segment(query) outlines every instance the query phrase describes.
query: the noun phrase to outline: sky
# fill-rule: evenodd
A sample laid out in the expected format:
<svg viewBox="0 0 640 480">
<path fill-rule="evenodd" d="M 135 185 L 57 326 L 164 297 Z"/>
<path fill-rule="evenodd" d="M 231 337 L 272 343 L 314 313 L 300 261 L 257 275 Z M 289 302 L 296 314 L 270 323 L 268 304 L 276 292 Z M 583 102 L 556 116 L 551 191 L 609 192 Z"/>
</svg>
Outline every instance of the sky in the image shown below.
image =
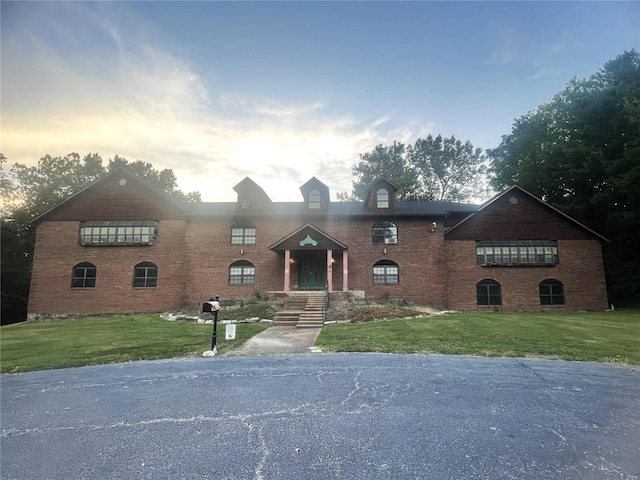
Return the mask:
<svg viewBox="0 0 640 480">
<path fill-rule="evenodd" d="M 584 78 L 597 72 L 606 62 L 631 49 L 640 50 L 640 2 L 362 2 L 243 2 L 184 1 L 92 2 L 4 2 L 0 3 L 1 25 L 0 148 L 9 166 L 16 162 L 35 165 L 42 156 L 99 153 L 106 162 L 115 155 L 152 163 L 156 169 L 172 169 L 183 192 L 200 191 L 204 201 L 236 201 L 233 187 L 248 176 L 261 186 L 273 201 L 302 201 L 299 187 L 314 176 L 327 185 L 332 194 L 351 191 L 352 169 L 363 152 L 398 141 L 411 143 L 430 134 L 456 138 L 484 149 L 496 148 L 518 118 L 553 98 L 573 78 Z"/>
</svg>

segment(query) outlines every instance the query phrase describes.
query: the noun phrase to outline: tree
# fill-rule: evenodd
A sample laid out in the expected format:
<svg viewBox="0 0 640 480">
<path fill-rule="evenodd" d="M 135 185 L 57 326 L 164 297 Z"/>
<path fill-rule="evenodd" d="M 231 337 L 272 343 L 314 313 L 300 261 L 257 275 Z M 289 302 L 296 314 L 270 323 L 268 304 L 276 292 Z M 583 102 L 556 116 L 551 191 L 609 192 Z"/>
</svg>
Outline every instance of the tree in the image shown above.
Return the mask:
<svg viewBox="0 0 640 480">
<path fill-rule="evenodd" d="M 401 141 L 388 146 L 378 145 L 371 151 L 360 155 L 360 162 L 353 167 L 354 180 L 351 197 L 345 194 L 338 195 L 338 199 L 364 199 L 368 189 L 377 178 L 385 177 L 398 187 L 397 198 L 401 200 L 421 199 L 462 201 L 470 198 L 479 193 L 485 173 L 484 156 L 481 149 L 475 149 L 470 142 L 463 143 L 454 137 L 444 138 L 439 135 L 435 138 L 430 135 L 426 138 L 417 140 L 414 145 L 405 146 Z"/>
<path fill-rule="evenodd" d="M 616 303 L 640 303 L 640 257 L 629 256 L 630 251 L 637 250 L 640 236 L 640 129 L 640 58 L 635 51 L 625 52 L 607 63 L 595 74 L 583 80 L 572 79 L 549 103 L 542 105 L 515 121 L 510 134 L 503 136 L 501 144 L 488 152 L 491 162 L 492 184 L 497 190 L 516 183 L 546 201 L 607 237 L 611 242 L 605 246 L 605 263 L 610 301 Z"/>
<path fill-rule="evenodd" d="M 2 240 L 1 265 L 2 324 L 25 320 L 31 270 L 32 258 L 35 241 L 35 229 L 31 227 L 32 220 L 47 211 L 107 173 L 99 153 L 90 153 L 82 158 L 76 153 L 71 153 L 63 157 L 52 157 L 48 155 L 41 158 L 36 166 L 29 167 L 24 164 L 17 163 L 12 166 L 10 175 L 6 175 L 3 168 L 7 158 L 0 153 L 0 186 L 3 199 L 1 227 Z M 158 171 L 149 163 L 138 161 L 130 163 L 125 159 L 116 155 L 109 163 L 108 171 L 122 167 L 153 185 L 185 201 L 200 201 L 200 192 L 193 192 L 186 194 L 177 188 L 177 180 L 171 169 Z"/>
<path fill-rule="evenodd" d="M 408 152 L 408 160 L 418 174 L 419 182 L 422 186 L 425 198 L 436 200 L 443 200 L 462 201 L 473 197 L 481 191 L 486 168 L 483 163 L 484 159 L 482 149 L 476 148 L 468 141 L 463 144 L 460 140 L 456 140 L 454 136 L 450 138 L 444 138 L 440 135 L 434 138 L 430 135 L 425 139 L 418 139 Z"/>
</svg>

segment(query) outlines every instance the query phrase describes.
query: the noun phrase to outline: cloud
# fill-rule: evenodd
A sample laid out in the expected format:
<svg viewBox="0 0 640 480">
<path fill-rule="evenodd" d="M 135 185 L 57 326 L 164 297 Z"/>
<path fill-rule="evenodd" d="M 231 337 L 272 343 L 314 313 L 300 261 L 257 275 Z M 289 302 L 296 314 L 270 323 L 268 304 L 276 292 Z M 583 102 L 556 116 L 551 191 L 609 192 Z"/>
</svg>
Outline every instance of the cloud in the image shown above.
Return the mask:
<svg viewBox="0 0 640 480">
<path fill-rule="evenodd" d="M 91 49 L 86 49 L 81 42 L 69 43 L 68 32 L 55 18 L 41 37 L 35 21 L 27 31 L 6 33 L 4 49 L 3 98 L 10 98 L 3 106 L 3 152 L 10 161 L 34 165 L 41 156 L 97 152 L 106 160 L 116 154 L 131 160 L 140 159 L 151 163 L 157 168 L 172 168 L 184 191 L 201 191 L 204 201 L 235 200 L 234 185 L 248 175 L 264 188 L 273 200 L 300 200 L 299 186 L 313 176 L 328 184 L 333 192 L 349 191 L 351 186 L 351 168 L 361 154 L 375 145 L 413 137 L 413 126 L 390 127 L 388 115 L 361 121 L 350 115 L 328 115 L 324 99 L 314 98 L 302 103 L 215 90 L 184 60 L 121 28 L 99 9 L 73 8 L 73 4 L 65 6 L 66 15 L 71 10 L 76 17 L 75 23 L 85 20 L 83 31 L 91 31 Z"/>
</svg>

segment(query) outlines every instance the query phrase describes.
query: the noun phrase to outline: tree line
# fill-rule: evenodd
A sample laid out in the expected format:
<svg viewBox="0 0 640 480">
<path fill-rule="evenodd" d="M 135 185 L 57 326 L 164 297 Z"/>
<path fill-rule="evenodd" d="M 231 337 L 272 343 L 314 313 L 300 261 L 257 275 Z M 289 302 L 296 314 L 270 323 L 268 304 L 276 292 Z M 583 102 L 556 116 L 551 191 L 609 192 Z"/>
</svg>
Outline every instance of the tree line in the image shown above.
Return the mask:
<svg viewBox="0 0 640 480">
<path fill-rule="evenodd" d="M 515 120 L 510 133 L 503 136 L 499 146 L 484 151 L 454 137 L 428 136 L 409 146 L 397 141 L 389 145 L 379 145 L 359 156 L 359 160 L 353 167 L 352 191 L 337 194 L 338 200 L 363 200 L 369 187 L 376 178 L 383 176 L 396 185 L 399 199 L 471 201 L 516 184 L 606 237 L 610 241 L 603 246 L 609 301 L 617 305 L 640 305 L 640 299 L 640 198 L 640 56 L 633 49 L 609 61 L 596 73 L 584 79 L 573 79 L 547 103 L 541 105 Z M 151 164 L 140 161 L 130 162 L 116 155 L 105 168 L 99 154 L 89 154 L 82 158 L 76 153 L 61 157 L 44 156 L 35 168 L 14 163 L 9 177 L 1 168 L 7 159 L 0 155 L 0 185 L 5 203 L 2 221 L 2 304 L 4 324 L 5 305 L 19 305 L 25 313 L 34 237 L 31 220 L 109 171 L 121 166 L 162 189 L 186 201 L 200 201 L 198 192 L 185 193 L 177 189 L 177 180 L 171 170 L 157 171 Z"/>
</svg>

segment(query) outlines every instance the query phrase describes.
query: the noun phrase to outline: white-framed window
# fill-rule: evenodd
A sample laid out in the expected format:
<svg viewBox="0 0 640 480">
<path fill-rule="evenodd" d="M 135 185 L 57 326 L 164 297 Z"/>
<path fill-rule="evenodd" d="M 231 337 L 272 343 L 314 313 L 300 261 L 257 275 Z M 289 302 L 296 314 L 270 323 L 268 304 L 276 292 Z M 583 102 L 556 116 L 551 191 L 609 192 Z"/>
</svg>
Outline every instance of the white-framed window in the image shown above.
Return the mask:
<svg viewBox="0 0 640 480">
<path fill-rule="evenodd" d="M 311 209 L 320 209 L 321 205 L 321 195 L 319 190 L 315 189 L 314 189 L 309 192 L 309 201 L 308 208 Z"/>
<path fill-rule="evenodd" d="M 253 224 L 246 222 L 241 222 L 233 225 L 231 229 L 231 245 L 252 245 L 256 243 L 256 228 Z"/>
<path fill-rule="evenodd" d="M 559 263 L 557 242 L 549 240 L 536 240 L 496 241 L 476 241 L 476 259 L 478 265 L 489 266 L 539 265 L 556 265 Z"/>
<path fill-rule="evenodd" d="M 242 261 L 237 261 L 231 264 L 229 268 L 229 284 L 236 285 L 246 285 L 255 283 L 255 267 L 250 261 L 240 260 Z"/>
<path fill-rule="evenodd" d="M 92 221 L 82 222 L 80 226 L 80 244 L 84 246 L 104 246 L 151 245 L 156 243 L 158 239 L 159 224 L 157 221 L 145 220 L 137 221 Z"/>
<path fill-rule="evenodd" d="M 373 283 L 378 285 L 379 284 L 399 284 L 399 269 L 398 265 L 394 262 L 389 260 L 382 260 L 373 265 Z"/>
<path fill-rule="evenodd" d="M 377 208 L 389 208 L 389 193 L 387 189 L 382 188 L 377 190 L 376 195 L 376 204 Z"/>
</svg>

